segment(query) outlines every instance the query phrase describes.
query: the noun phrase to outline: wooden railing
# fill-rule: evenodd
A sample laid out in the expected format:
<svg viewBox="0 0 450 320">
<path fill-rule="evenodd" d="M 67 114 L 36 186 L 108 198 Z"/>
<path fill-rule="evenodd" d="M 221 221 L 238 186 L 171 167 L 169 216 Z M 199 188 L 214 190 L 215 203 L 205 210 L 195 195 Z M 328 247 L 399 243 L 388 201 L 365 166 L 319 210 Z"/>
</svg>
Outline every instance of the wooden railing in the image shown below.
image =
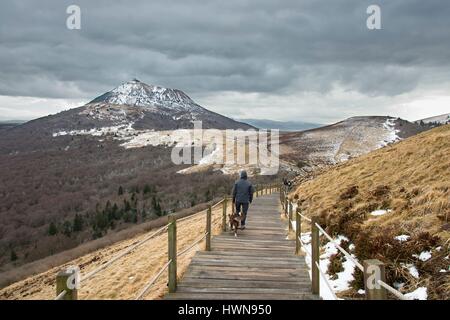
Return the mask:
<svg viewBox="0 0 450 320">
<path fill-rule="evenodd" d="M 366 260 L 361 264 L 349 253 L 340 246 L 319 224 L 318 217 L 314 216 L 310 218 L 302 214 L 300 208 L 299 202 L 294 215 L 293 208 L 293 202 L 288 196 L 288 192 L 285 186 L 280 186 L 280 201 L 283 211 L 288 220 L 288 228 L 290 232 L 295 231 L 295 241 L 296 243 L 295 254 L 300 255 L 301 250 L 305 251 L 307 258 L 311 258 L 311 290 L 313 294 L 320 295 L 320 276 L 324 279 L 325 283 L 336 301 L 337 298 L 326 276 L 320 268 L 320 235 L 326 237 L 336 248 L 341 253 L 359 269 L 364 275 L 365 294 L 367 300 L 383 300 L 387 299 L 387 290 L 396 297 L 401 300 L 407 300 L 409 299 L 400 292 L 386 283 L 385 274 L 385 266 L 379 259 L 372 259 Z M 311 252 L 306 249 L 307 244 L 303 242 L 301 236 L 302 222 L 302 218 L 310 224 L 311 232 Z"/>
<path fill-rule="evenodd" d="M 107 262 L 87 274 L 83 276 L 78 276 L 75 269 L 60 271 L 56 277 L 56 296 L 55 300 L 77 300 L 80 284 L 108 267 L 129 253 L 135 250 L 153 238 L 167 231 L 168 239 L 168 254 L 167 261 L 163 266 L 149 281 L 136 296 L 136 300 L 144 299 L 150 289 L 163 274 L 166 270 L 168 273 L 168 290 L 170 294 L 177 291 L 177 258 L 185 254 L 195 248 L 200 242 L 205 241 L 205 251 L 211 251 L 212 219 L 212 209 L 222 204 L 222 212 L 221 231 L 227 231 L 227 209 L 230 198 L 226 195 L 222 200 L 202 211 L 186 217 L 177 220 L 175 215 L 168 215 L 168 224 L 158 229 L 139 242 L 124 250 Z M 206 213 L 206 221 L 205 232 L 189 246 L 181 252 L 177 252 L 177 223 L 201 215 Z M 257 197 L 275 192 L 280 190 L 279 186 L 273 184 L 268 185 L 256 185 L 254 196 Z"/>
</svg>

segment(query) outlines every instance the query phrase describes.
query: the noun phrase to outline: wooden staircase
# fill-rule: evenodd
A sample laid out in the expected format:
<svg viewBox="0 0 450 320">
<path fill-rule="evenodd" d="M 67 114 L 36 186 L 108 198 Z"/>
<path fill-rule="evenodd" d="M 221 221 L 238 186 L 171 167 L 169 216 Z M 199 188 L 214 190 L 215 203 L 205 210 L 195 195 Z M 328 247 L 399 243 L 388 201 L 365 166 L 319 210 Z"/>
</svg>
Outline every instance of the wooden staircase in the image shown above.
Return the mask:
<svg viewBox="0 0 450 320">
<path fill-rule="evenodd" d="M 270 194 L 255 199 L 249 210 L 247 221 L 247 229 L 239 232 L 237 238 L 229 230 L 213 238 L 211 245 L 211 252 L 199 251 L 193 258 L 188 269 L 178 285 L 175 293 L 167 294 L 165 299 L 221 300 L 229 299 L 280 300 L 295 300 L 318 299 L 318 296 L 311 294 L 311 282 L 306 264 L 303 257 L 295 256 L 295 241 L 286 239 L 287 235 L 287 228 L 280 216 L 279 193 Z"/>
</svg>

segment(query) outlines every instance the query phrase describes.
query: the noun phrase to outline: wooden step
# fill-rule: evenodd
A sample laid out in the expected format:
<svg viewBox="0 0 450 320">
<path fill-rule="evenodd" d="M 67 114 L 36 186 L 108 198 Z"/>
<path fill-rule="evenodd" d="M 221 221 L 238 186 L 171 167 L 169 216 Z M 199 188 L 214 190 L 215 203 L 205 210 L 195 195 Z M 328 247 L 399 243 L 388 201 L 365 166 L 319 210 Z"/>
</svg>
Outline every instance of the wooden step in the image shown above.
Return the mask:
<svg viewBox="0 0 450 320">
<path fill-rule="evenodd" d="M 285 288 L 289 289 L 306 288 L 310 291 L 311 283 L 308 278 L 302 281 L 298 280 L 294 281 L 285 281 L 263 280 L 251 280 L 243 279 L 245 280 L 219 279 L 206 279 L 185 277 L 178 287 L 186 287 L 219 288 L 234 288 L 232 287 L 241 288 Z"/>
<path fill-rule="evenodd" d="M 228 293 L 185 293 L 177 293 L 171 294 L 166 296 L 166 299 L 173 300 L 318 300 L 318 297 L 311 294 L 283 294 L 261 293 L 242 293 L 238 294 Z"/>
</svg>

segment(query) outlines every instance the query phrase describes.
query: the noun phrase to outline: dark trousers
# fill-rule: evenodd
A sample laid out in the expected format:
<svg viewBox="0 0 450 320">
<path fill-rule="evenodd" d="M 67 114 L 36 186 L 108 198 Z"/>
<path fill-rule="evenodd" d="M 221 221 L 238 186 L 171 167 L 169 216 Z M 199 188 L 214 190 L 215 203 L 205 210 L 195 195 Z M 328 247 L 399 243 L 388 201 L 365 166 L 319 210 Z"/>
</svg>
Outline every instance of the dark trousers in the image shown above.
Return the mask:
<svg viewBox="0 0 450 320">
<path fill-rule="evenodd" d="M 249 203 L 237 202 L 236 203 L 236 213 L 242 212 L 240 213 L 244 214 L 244 218 L 241 222 L 241 226 L 244 226 L 246 222 L 246 219 L 249 206 Z"/>
</svg>

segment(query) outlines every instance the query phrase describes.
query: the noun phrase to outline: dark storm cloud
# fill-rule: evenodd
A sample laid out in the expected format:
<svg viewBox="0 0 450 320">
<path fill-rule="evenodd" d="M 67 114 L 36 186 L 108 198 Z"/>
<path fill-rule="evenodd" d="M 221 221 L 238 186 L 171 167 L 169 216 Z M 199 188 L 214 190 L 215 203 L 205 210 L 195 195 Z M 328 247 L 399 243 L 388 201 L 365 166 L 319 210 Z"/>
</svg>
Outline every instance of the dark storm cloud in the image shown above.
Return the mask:
<svg viewBox="0 0 450 320">
<path fill-rule="evenodd" d="M 325 93 L 337 85 L 369 95 L 396 95 L 414 90 L 420 84 L 439 84 L 442 74 L 450 74 L 450 5 L 447 0 L 422 1 L 416 0 L 376 1 L 382 8 L 382 31 L 369 31 L 366 27 L 366 8 L 374 1 L 354 0 L 329 1 L 309 0 L 281 1 L 256 0 L 252 1 L 233 0 L 223 1 L 186 0 L 180 1 L 114 1 L 2 0 L 0 15 L 0 95 L 60 98 L 91 98 L 133 77 L 139 78 L 145 82 L 183 89 L 187 92 L 201 95 L 208 92 L 221 91 L 256 92 L 273 94 L 306 91 Z M 69 4 L 78 4 L 82 11 L 82 29 L 77 31 L 65 28 L 66 9 Z"/>
</svg>

